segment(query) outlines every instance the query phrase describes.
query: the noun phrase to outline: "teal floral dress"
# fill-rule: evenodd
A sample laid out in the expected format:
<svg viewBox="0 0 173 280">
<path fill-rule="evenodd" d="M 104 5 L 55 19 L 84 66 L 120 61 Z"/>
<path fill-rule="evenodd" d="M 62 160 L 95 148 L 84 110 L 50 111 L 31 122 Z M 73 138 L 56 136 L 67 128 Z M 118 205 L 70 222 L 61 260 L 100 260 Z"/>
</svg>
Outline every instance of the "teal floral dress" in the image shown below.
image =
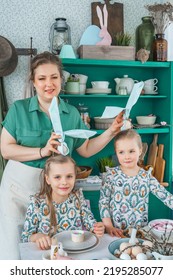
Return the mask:
<svg viewBox="0 0 173 280">
<path fill-rule="evenodd" d="M 84 228 L 89 231 L 93 231 L 93 226 L 96 222 L 96 221 L 83 195 L 82 190 L 78 190 L 71 192 L 67 200 L 62 203 L 58 204 L 53 202 L 55 209 L 57 222 L 57 226 L 56 231 L 57 233 L 61 232 L 65 230 L 82 229 Z M 46 201 L 46 196 L 41 197 L 37 194 L 31 197 L 31 201 L 28 207 L 25 220 L 23 232 L 21 237 L 23 242 L 30 242 L 30 236 L 35 233 L 42 233 L 48 235 L 48 234 L 53 235 L 54 233 L 54 228 L 50 228 L 50 214 L 49 207 Z"/>
<path fill-rule="evenodd" d="M 131 226 L 135 227 L 142 226 L 146 226 L 148 223 L 148 214 L 149 194 L 150 192 L 154 195 L 160 200 L 167 206 L 173 210 L 173 195 L 164 188 L 159 183 L 151 174 L 152 170 L 151 168 L 147 171 L 141 168 L 136 176 L 131 177 L 124 174 L 119 166 L 113 168 L 109 168 L 107 172 L 104 185 L 101 187 L 99 204 L 100 214 L 101 218 L 111 218 L 114 226 L 121 229 L 125 229 Z"/>
</svg>

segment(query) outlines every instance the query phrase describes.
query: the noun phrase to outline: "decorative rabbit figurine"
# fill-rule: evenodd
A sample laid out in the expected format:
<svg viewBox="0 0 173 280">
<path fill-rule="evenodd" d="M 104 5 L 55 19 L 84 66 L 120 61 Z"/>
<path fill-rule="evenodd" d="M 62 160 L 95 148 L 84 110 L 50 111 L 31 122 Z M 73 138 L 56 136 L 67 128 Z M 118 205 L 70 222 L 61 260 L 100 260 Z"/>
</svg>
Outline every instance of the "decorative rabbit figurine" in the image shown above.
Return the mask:
<svg viewBox="0 0 173 280">
<path fill-rule="evenodd" d="M 96 7 L 96 9 L 99 20 L 101 28 L 99 35 L 99 37 L 104 38 L 101 41 L 96 43 L 96 45 L 111 45 L 112 40 L 111 36 L 108 31 L 107 29 L 108 15 L 107 9 L 106 7 L 106 3 L 103 8 L 103 15 L 102 16 L 102 12 L 99 6 Z M 103 16 L 104 14 L 104 24 L 103 21 Z"/>
</svg>

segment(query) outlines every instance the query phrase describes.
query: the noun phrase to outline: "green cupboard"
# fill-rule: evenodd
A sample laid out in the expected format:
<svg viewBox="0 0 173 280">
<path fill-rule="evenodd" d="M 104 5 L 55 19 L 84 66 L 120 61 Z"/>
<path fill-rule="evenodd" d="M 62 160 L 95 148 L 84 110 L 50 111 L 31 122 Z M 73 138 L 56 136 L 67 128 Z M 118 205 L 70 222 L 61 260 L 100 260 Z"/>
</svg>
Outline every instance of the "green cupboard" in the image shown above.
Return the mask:
<svg viewBox="0 0 173 280">
<path fill-rule="evenodd" d="M 74 106 L 78 107 L 79 103 L 82 103 L 89 108 L 89 113 L 91 120 L 91 129 L 95 129 L 94 126 L 93 118 L 102 114 L 104 110 L 105 106 L 116 106 L 125 107 L 129 95 L 116 95 L 115 90 L 116 82 L 113 80 L 118 77 L 120 78 L 124 75 L 127 75 L 134 80 L 143 81 L 156 78 L 158 79 L 158 94 L 152 95 L 141 95 L 138 101 L 132 109 L 130 116 L 132 123 L 136 123 L 136 115 L 144 115 L 153 114 L 157 116 L 157 123 L 163 121 L 167 122 L 167 126 L 160 127 L 144 128 L 137 129 L 137 132 L 142 136 L 142 141 L 151 144 L 154 134 L 158 134 L 158 144 L 164 144 L 164 159 L 166 160 L 166 164 L 164 176 L 164 182 L 170 183 L 166 190 L 172 192 L 172 149 L 173 101 L 173 85 L 172 81 L 173 73 L 173 62 L 150 62 L 142 63 L 138 61 L 125 61 L 105 60 L 83 59 L 62 59 L 64 69 L 72 74 L 83 74 L 88 76 L 87 88 L 91 88 L 91 81 L 109 81 L 109 86 L 112 90 L 111 94 L 107 95 L 99 94 L 82 95 L 78 94 L 61 94 L 61 97 Z M 93 174 L 98 174 L 98 170 L 96 164 L 96 160 L 102 157 L 114 155 L 113 145 L 112 140 L 101 152 L 89 158 L 82 158 L 76 153 L 72 154 L 78 165 L 89 165 L 93 167 Z M 149 220 L 157 218 L 171 218 L 171 210 L 165 206 L 155 197 L 151 194 L 149 206 Z M 90 200 L 92 209 L 97 219 L 99 219 L 98 203 L 99 195 L 99 190 L 95 191 L 85 191 L 84 194 Z M 103 130 L 97 130 L 97 134 L 103 133 Z"/>
</svg>

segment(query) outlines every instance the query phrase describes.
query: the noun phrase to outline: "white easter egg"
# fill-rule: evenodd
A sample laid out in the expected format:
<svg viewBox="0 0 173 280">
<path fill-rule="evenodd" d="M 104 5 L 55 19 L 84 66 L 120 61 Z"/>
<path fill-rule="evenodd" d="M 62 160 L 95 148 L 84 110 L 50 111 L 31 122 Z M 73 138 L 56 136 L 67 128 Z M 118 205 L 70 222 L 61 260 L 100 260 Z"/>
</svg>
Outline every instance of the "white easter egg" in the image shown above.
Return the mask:
<svg viewBox="0 0 173 280">
<path fill-rule="evenodd" d="M 145 240 L 142 244 L 142 245 L 147 246 L 151 248 L 152 248 L 153 244 L 151 241 Z"/>
<path fill-rule="evenodd" d="M 131 260 L 131 258 L 127 253 L 123 253 L 120 255 L 120 259 L 125 260 Z"/>
<path fill-rule="evenodd" d="M 147 256 L 143 253 L 139 253 L 138 255 L 137 253 L 136 260 L 147 260 Z"/>
<path fill-rule="evenodd" d="M 147 251 L 146 254 L 148 260 L 152 260 L 153 258 L 153 254 L 151 252 Z"/>
<path fill-rule="evenodd" d="M 140 246 L 136 246 L 132 248 L 132 253 L 135 257 L 140 253 L 142 253 L 142 248 Z"/>
<path fill-rule="evenodd" d="M 131 253 L 132 248 L 131 250 L 131 248 L 125 249 L 130 246 L 131 246 L 131 244 L 127 242 L 122 242 L 120 245 L 120 251 L 123 251 L 123 253 L 126 253 L 130 255 Z"/>
</svg>

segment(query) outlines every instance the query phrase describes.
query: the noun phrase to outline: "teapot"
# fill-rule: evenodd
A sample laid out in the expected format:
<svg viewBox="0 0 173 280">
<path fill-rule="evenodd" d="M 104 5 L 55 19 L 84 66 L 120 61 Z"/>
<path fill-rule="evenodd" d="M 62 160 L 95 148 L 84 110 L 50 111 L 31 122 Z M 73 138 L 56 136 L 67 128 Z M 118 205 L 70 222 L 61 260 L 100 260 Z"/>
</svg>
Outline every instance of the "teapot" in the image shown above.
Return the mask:
<svg viewBox="0 0 173 280">
<path fill-rule="evenodd" d="M 121 94 L 121 89 L 124 88 L 126 89 L 126 93 L 129 94 L 131 93 L 133 86 L 135 82 L 139 82 L 135 80 L 132 80 L 134 79 L 128 77 L 128 75 L 124 75 L 123 78 L 116 78 L 114 79 L 116 83 L 116 87 L 115 90 L 117 94 Z"/>
</svg>

